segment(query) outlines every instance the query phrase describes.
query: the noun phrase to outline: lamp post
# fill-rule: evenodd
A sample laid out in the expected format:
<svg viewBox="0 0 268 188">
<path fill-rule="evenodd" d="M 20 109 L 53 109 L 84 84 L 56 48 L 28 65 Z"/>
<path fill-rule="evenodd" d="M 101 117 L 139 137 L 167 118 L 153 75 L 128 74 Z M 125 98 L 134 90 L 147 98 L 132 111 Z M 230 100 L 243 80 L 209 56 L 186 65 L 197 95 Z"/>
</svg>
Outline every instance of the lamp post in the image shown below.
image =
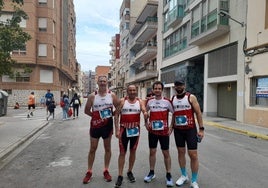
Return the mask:
<svg viewBox="0 0 268 188">
<path fill-rule="evenodd" d="M 241 22 L 231 17 L 229 13 L 225 11 L 221 10 L 220 10 L 218 14 L 219 15 L 222 17 L 228 17 L 226 18 L 230 19 L 235 22 L 241 25 L 241 27 L 245 27 L 245 23 L 243 22 Z"/>
</svg>

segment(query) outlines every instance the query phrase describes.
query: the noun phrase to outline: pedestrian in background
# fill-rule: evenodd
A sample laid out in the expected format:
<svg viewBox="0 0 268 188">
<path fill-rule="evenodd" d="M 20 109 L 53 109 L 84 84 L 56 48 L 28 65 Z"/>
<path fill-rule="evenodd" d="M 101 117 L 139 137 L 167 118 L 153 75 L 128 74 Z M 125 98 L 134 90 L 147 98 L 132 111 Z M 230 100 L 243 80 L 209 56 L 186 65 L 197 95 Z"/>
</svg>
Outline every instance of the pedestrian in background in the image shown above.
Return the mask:
<svg viewBox="0 0 268 188">
<path fill-rule="evenodd" d="M 47 117 L 47 121 L 48 121 L 50 116 L 52 116 L 53 120 L 54 119 L 55 113 L 55 107 L 56 109 L 55 101 L 53 101 L 49 104 L 48 108 L 49 114 Z"/>
<path fill-rule="evenodd" d="M 132 183 L 136 181 L 132 171 L 135 162 L 136 156 L 136 151 L 138 144 L 140 136 L 140 113 L 142 112 L 146 121 L 148 117 L 143 101 L 137 97 L 137 90 L 135 85 L 129 85 L 127 88 L 127 96 L 120 99 L 120 102 L 115 112 L 114 123 L 115 121 L 115 130 L 116 136 L 119 140 L 119 151 L 120 151 L 118 159 L 118 177 L 114 187 L 121 187 L 123 179 L 123 168 L 124 168 L 126 152 L 127 152 L 128 143 L 130 144 L 129 149 L 130 151 L 128 163 L 129 164 L 127 174 L 128 180 Z"/>
<path fill-rule="evenodd" d="M 40 99 L 40 105 L 43 107 L 45 107 L 46 103 L 45 95 L 44 97 L 43 95 Z"/>
<path fill-rule="evenodd" d="M 148 131 L 149 148 L 150 148 L 149 160 L 150 170 L 148 174 L 144 179 L 144 182 L 148 183 L 152 181 L 156 177 L 154 171 L 156 160 L 156 154 L 158 141 L 159 141 L 161 148 L 164 160 L 166 171 L 166 187 L 170 187 L 174 186 L 171 174 L 171 159 L 169 151 L 169 145 L 170 135 L 172 131 L 172 127 L 169 127 L 168 117 L 169 119 L 169 113 L 173 113 L 173 109 L 172 104 L 170 100 L 162 96 L 164 86 L 161 81 L 154 82 L 152 87 L 154 96 L 149 98 L 146 105 L 146 108 L 149 114 L 149 122 L 145 120 L 145 125 Z"/>
<path fill-rule="evenodd" d="M 111 156 L 111 140 L 113 132 L 113 108 L 117 106 L 118 100 L 116 95 L 112 92 L 108 90 L 107 85 L 108 83 L 107 76 L 99 76 L 97 82 L 98 86 L 98 90 L 90 94 L 88 98 L 87 102 L 85 106 L 85 113 L 91 117 L 90 126 L 90 146 L 88 156 L 88 167 L 87 172 L 83 180 L 84 185 L 90 181 L 92 174 L 92 169 L 95 158 L 95 154 L 98 147 L 100 137 L 102 137 L 105 152 L 104 155 L 104 169 L 103 171 L 104 179 L 108 182 L 112 181 L 112 178 L 109 172 L 109 167 Z"/>
<path fill-rule="evenodd" d="M 28 98 L 28 111 L 27 118 L 30 118 L 30 116 L 33 116 L 33 113 L 35 109 L 35 99 L 34 92 L 31 92 L 31 93 Z"/>
<path fill-rule="evenodd" d="M 176 182 L 176 186 L 181 186 L 189 181 L 189 178 L 187 174 L 186 165 L 186 149 L 185 145 L 187 144 L 187 148 L 190 159 L 190 165 L 192 174 L 191 185 L 192 188 L 199 188 L 197 181 L 198 179 L 198 171 L 199 165 L 197 149 L 198 142 L 201 142 L 201 140 L 204 136 L 204 128 L 203 124 L 202 115 L 199 104 L 196 97 L 192 94 L 185 91 L 185 81 L 182 79 L 174 82 L 175 88 L 177 94 L 172 97 L 172 102 L 174 109 L 174 113 L 172 119 L 172 123 L 174 128 L 174 132 L 175 142 L 177 147 L 178 153 L 178 160 L 180 167 L 181 174 L 180 178 Z M 194 113 L 196 116 L 199 128 L 198 132 L 197 129 Z"/>
<path fill-rule="evenodd" d="M 81 107 L 81 103 L 80 99 L 77 94 L 78 93 L 74 93 L 74 95 L 72 99 L 71 98 L 70 106 L 72 106 L 73 110 L 73 119 L 78 118 L 79 111 L 79 107 Z"/>
<path fill-rule="evenodd" d="M 64 104 L 62 106 L 61 104 L 63 115 L 62 119 L 63 121 L 68 119 L 68 114 L 69 106 L 70 102 L 69 104 L 69 98 L 65 93 L 62 98 Z"/>
<path fill-rule="evenodd" d="M 48 114 L 48 107 L 51 102 L 54 101 L 54 97 L 53 93 L 50 92 L 50 89 L 48 89 L 46 95 L 45 93 L 46 105 L 47 116 Z"/>
</svg>

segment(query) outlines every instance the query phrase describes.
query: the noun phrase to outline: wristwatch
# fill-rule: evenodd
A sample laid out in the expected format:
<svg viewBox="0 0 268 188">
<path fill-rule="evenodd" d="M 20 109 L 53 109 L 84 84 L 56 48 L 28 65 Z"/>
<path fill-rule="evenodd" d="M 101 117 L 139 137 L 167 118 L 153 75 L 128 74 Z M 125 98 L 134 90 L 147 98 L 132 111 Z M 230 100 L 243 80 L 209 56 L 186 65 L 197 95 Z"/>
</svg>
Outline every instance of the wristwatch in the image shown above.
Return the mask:
<svg viewBox="0 0 268 188">
<path fill-rule="evenodd" d="M 198 130 L 200 130 L 204 131 L 205 129 L 203 126 L 198 128 L 200 129 Z"/>
</svg>

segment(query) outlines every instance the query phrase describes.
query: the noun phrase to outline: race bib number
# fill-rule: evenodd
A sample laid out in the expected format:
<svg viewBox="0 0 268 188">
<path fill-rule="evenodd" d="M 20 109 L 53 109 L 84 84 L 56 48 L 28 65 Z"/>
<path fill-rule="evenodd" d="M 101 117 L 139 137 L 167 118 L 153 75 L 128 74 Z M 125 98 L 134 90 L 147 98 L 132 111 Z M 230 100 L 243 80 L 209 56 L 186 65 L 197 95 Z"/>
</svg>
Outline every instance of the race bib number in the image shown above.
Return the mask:
<svg viewBox="0 0 268 188">
<path fill-rule="evenodd" d="M 181 116 L 176 116 L 175 118 L 175 122 L 176 126 L 184 126 L 188 125 L 187 120 L 187 116 L 185 115 Z"/>
<path fill-rule="evenodd" d="M 153 121 L 152 124 L 152 130 L 163 130 L 164 128 L 164 126 L 163 121 L 159 121 L 161 120 L 157 121 Z"/>
<path fill-rule="evenodd" d="M 136 127 L 132 128 L 128 128 L 126 129 L 126 133 L 127 137 L 132 137 L 139 136 L 139 127 Z"/>
<path fill-rule="evenodd" d="M 105 109 L 100 111 L 99 111 L 101 119 L 106 119 L 112 117 L 112 113 L 110 109 Z"/>
</svg>

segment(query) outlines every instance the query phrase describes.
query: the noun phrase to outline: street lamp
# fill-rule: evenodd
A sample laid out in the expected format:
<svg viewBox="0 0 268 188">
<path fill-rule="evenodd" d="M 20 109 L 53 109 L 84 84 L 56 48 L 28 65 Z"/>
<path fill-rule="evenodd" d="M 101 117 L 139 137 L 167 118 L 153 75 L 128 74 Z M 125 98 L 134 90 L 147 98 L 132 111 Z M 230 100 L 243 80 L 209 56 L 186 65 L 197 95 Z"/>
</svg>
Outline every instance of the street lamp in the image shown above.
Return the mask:
<svg viewBox="0 0 268 188">
<path fill-rule="evenodd" d="M 242 28 L 243 26 L 244 28 L 245 24 L 244 22 L 240 22 L 237 20 L 231 17 L 229 13 L 225 11 L 221 10 L 220 10 L 218 14 L 219 16 L 223 17 L 227 17 L 227 18 L 232 20 L 237 23 L 241 25 Z"/>
</svg>

